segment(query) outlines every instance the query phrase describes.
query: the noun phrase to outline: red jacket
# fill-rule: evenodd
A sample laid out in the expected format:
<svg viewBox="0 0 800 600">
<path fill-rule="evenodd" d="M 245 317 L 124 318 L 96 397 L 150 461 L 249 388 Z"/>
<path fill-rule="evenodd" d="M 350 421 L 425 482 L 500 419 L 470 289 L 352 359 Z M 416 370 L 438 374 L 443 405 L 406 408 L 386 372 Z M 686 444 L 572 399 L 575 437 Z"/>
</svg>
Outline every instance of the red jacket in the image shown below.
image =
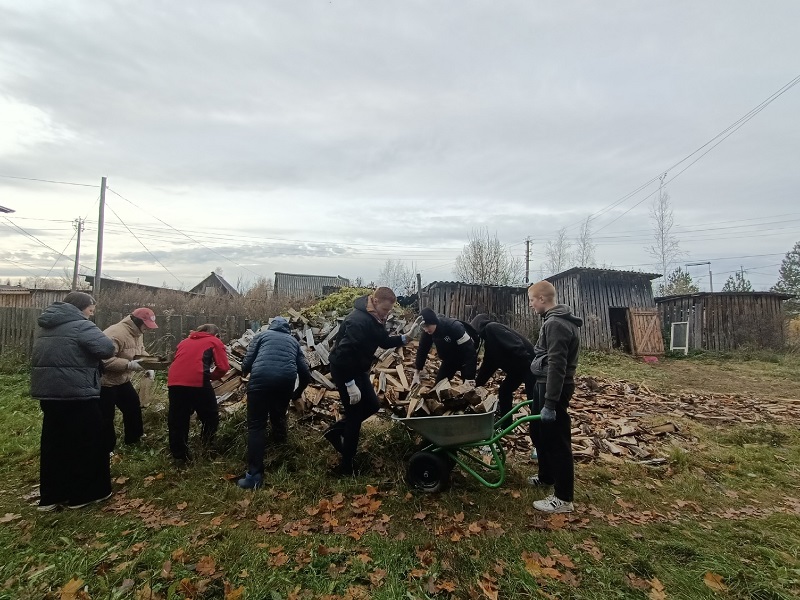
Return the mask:
<svg viewBox="0 0 800 600">
<path fill-rule="evenodd" d="M 189 336 L 178 344 L 175 356 L 168 373 L 168 386 L 203 387 L 206 381 L 213 379 L 221 379 L 230 369 L 225 346 L 220 339 L 210 333 L 192 331 Z M 217 367 L 212 371 L 212 365 Z"/>
</svg>

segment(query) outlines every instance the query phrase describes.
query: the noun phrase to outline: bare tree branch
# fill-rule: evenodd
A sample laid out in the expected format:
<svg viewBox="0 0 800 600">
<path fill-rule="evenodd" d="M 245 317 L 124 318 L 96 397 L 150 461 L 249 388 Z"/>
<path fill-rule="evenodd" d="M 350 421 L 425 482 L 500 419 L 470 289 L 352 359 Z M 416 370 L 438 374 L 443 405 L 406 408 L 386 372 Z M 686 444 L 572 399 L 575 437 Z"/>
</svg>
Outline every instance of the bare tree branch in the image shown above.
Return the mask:
<svg viewBox="0 0 800 600">
<path fill-rule="evenodd" d="M 523 264 L 521 259 L 512 256 L 506 247 L 498 239 L 496 233 L 491 235 L 487 227 L 472 231 L 469 241 L 457 258 L 453 273 L 458 280 L 469 283 L 478 283 L 490 285 L 509 285 L 522 282 L 523 274 Z"/>
</svg>

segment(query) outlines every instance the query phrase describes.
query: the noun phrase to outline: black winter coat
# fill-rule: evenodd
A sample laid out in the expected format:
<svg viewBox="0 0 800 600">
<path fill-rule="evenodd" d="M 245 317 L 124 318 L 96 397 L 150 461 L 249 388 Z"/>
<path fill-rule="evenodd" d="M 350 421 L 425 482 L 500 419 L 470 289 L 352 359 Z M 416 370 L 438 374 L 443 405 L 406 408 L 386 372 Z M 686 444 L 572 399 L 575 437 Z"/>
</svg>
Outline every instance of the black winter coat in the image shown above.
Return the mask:
<svg viewBox="0 0 800 600">
<path fill-rule="evenodd" d="M 438 324 L 433 334 L 422 332 L 415 362 L 415 368 L 420 371 L 424 366 L 431 347 L 435 344 L 438 355 L 443 364 L 457 364 L 462 375 L 465 380 L 474 379 L 477 361 L 477 355 L 475 345 L 472 339 L 458 343 L 467 333 L 465 326 L 461 321 L 440 315 L 438 315 Z"/>
<path fill-rule="evenodd" d="M 113 342 L 74 305 L 56 301 L 41 314 L 37 322 L 41 328 L 34 342 L 32 357 L 31 386 L 31 396 L 38 400 L 88 400 L 100 397 L 100 360 L 112 357 L 115 351 Z"/>
<path fill-rule="evenodd" d="M 363 296 L 355 300 L 353 311 L 341 323 L 336 345 L 330 354 L 330 364 L 336 380 L 340 379 L 344 382 L 350 381 L 357 375 L 369 371 L 376 351 L 378 347 L 386 349 L 394 348 L 403 345 L 402 337 L 389 335 L 384 325 L 380 322 L 367 311 L 367 296 Z"/>
<path fill-rule="evenodd" d="M 484 349 L 483 359 L 476 378 L 476 386 L 483 386 L 499 367 L 507 373 L 516 370 L 528 370 L 535 354 L 533 344 L 524 336 L 503 324 L 477 318 L 472 323 L 483 341 Z"/>
<path fill-rule="evenodd" d="M 300 384 L 296 395 L 300 395 L 311 379 L 309 367 L 298 341 L 292 336 L 288 321 L 282 317 L 276 317 L 269 326 L 268 330 L 257 335 L 249 345 L 242 366 L 242 375 L 251 374 L 247 389 L 255 391 L 278 385 L 284 385 L 295 380 L 299 376 Z"/>
</svg>

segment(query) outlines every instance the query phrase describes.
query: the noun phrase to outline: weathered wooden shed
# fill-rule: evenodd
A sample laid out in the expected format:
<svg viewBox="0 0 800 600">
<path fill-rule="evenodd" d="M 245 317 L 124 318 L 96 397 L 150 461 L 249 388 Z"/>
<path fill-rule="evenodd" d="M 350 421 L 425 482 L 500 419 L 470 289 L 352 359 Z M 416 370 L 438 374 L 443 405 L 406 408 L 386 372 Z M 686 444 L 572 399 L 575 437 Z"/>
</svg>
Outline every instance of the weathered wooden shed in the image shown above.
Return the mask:
<svg viewBox="0 0 800 600">
<path fill-rule="evenodd" d="M 658 278 L 659 274 L 596 268 L 575 267 L 547 278 L 556 288 L 557 302 L 571 306 L 574 314 L 585 319 L 581 332 L 581 343 L 583 348 L 597 350 L 623 349 L 636 355 L 656 355 L 664 353 L 660 321 L 653 296 L 651 280 Z"/>
<path fill-rule="evenodd" d="M 54 302 L 62 300 L 71 291 L 68 289 L 48 289 L 26 288 L 15 286 L 0 285 L 0 307 L 41 308 L 45 308 Z"/>
<path fill-rule="evenodd" d="M 426 286 L 421 290 L 419 302 L 420 308 L 429 307 L 438 313 L 467 322 L 480 313 L 488 313 L 499 321 L 528 336 L 533 335 L 538 329 L 541 320 L 534 315 L 528 305 L 527 288 L 520 286 L 491 286 L 458 282 L 441 282 L 437 281 Z"/>
<path fill-rule="evenodd" d="M 655 301 L 661 314 L 665 329 L 669 332 L 673 323 L 688 323 L 688 348 L 719 351 L 735 349 L 742 346 L 779 349 L 784 347 L 786 340 L 785 318 L 782 303 L 794 296 L 773 292 L 705 292 L 692 294 L 658 297 Z"/>
<path fill-rule="evenodd" d="M 275 272 L 274 285 L 274 294 L 285 296 L 292 298 L 315 297 L 322 296 L 339 288 L 351 286 L 349 280 L 340 276 L 324 276 Z"/>
<path fill-rule="evenodd" d="M 190 293 L 195 293 L 207 296 L 224 296 L 237 297 L 241 294 L 228 282 L 219 274 L 215 272 L 211 272 L 209 276 L 204 279 L 198 284 L 189 290 Z"/>
</svg>

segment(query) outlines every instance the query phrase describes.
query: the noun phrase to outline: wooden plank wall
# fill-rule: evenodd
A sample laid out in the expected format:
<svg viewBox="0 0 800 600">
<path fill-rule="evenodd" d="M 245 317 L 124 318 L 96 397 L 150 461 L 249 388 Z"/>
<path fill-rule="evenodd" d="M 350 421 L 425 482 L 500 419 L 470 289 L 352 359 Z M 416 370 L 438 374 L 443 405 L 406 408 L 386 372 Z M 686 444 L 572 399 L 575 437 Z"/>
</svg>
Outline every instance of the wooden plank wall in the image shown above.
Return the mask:
<svg viewBox="0 0 800 600">
<path fill-rule="evenodd" d="M 574 314 L 584 319 L 584 324 L 581 330 L 581 343 L 583 348 L 598 350 L 611 350 L 613 346 L 609 309 L 626 307 L 655 308 L 650 280 L 644 275 L 634 273 L 582 272 L 557 279 L 552 283 L 556 289 L 557 302 L 571 306 Z"/>
<path fill-rule="evenodd" d="M 467 322 L 471 321 L 477 314 L 486 313 L 493 315 L 496 319 L 529 337 L 534 336 L 538 331 L 540 320 L 528 306 L 527 287 L 486 286 L 454 282 L 438 283 L 423 292 L 420 299 L 420 307 L 429 307 L 438 313 Z"/>
<path fill-rule="evenodd" d="M 24 357 L 29 357 L 32 351 L 34 336 L 37 327 L 37 320 L 41 313 L 41 309 L 35 308 L 0 307 L 0 356 L 20 355 Z"/>
<path fill-rule="evenodd" d="M 658 303 L 664 324 L 667 328 L 672 322 L 689 321 L 690 348 L 718 351 L 732 350 L 743 346 L 778 349 L 784 348 L 786 339 L 785 324 L 781 298 L 768 294 L 726 293 L 709 293 L 693 296 L 683 296 L 662 301 Z"/>
<path fill-rule="evenodd" d="M 189 331 L 205 323 L 214 323 L 223 329 L 222 340 L 226 343 L 241 336 L 249 325 L 249 321 L 243 317 L 228 317 L 201 315 L 197 316 L 175 315 L 157 315 L 158 329 L 145 333 L 145 344 L 149 351 L 154 354 L 173 356 L 178 343 L 188 336 Z M 24 308 L 0 307 L 0 354 L 15 354 L 27 359 L 31 354 L 35 335 L 38 329 L 37 320 L 43 309 L 38 308 Z M 98 311 L 95 321 L 100 328 L 104 329 L 124 318 L 124 314 Z"/>
</svg>

